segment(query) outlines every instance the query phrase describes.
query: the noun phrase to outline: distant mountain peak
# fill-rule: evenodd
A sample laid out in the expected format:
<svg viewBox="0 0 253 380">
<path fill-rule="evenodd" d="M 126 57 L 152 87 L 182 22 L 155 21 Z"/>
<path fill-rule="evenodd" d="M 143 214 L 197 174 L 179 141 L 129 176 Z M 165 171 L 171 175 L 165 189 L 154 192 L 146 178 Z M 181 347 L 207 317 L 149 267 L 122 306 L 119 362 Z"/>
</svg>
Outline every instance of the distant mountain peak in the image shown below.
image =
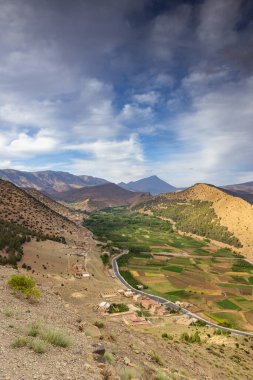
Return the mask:
<svg viewBox="0 0 253 380">
<path fill-rule="evenodd" d="M 144 192 L 148 192 L 153 195 L 157 195 L 162 193 L 173 192 L 177 190 L 177 188 L 169 184 L 163 180 L 161 179 L 156 175 L 153 175 L 136 181 L 132 181 L 128 183 L 121 182 L 118 185 L 128 190 L 135 191 Z"/>
</svg>

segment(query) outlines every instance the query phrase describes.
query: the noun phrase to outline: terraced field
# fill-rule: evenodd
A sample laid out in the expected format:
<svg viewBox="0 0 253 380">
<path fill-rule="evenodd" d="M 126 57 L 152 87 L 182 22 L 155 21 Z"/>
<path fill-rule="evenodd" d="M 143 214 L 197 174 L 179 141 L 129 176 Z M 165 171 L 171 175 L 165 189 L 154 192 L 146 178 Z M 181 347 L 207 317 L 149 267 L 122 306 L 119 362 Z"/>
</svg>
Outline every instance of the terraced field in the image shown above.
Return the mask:
<svg viewBox="0 0 253 380">
<path fill-rule="evenodd" d="M 222 325 L 249 330 L 253 330 L 253 265 L 249 263 L 240 256 L 229 249 L 220 249 L 206 241 L 200 241 L 189 237 L 181 236 L 174 232 L 169 223 L 153 217 L 129 211 L 123 208 L 119 208 L 101 212 L 93 212 L 85 223 L 86 227 L 90 228 L 99 240 L 107 241 L 107 250 L 113 247 L 128 248 L 130 253 L 120 258 L 118 262 L 122 274 L 129 283 L 135 287 L 139 284 L 144 285 L 148 292 L 158 295 L 173 301 L 187 302 L 187 307 L 193 311 L 201 314 Z"/>
</svg>

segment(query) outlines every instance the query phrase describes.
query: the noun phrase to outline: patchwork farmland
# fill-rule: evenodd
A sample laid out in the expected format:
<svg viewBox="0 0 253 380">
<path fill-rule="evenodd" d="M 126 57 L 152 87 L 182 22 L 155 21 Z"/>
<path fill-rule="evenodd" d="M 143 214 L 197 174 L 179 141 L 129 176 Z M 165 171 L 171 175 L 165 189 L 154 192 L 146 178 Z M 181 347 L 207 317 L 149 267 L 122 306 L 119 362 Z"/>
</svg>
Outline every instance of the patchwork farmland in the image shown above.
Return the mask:
<svg viewBox="0 0 253 380">
<path fill-rule="evenodd" d="M 161 296 L 175 302 L 187 303 L 187 308 L 214 321 L 219 324 L 230 327 L 248 330 L 253 330 L 253 265 L 249 263 L 241 256 L 229 249 L 216 247 L 208 241 L 199 240 L 177 234 L 172 228 L 169 222 L 163 221 L 154 217 L 136 213 L 123 208 L 117 208 L 102 212 L 93 212 L 85 222 L 86 226 L 91 229 L 94 234 L 99 240 L 107 242 L 106 250 L 111 251 L 116 248 L 129 249 L 129 254 L 121 257 L 118 261 L 121 273 L 129 283 L 135 287 L 139 284 L 143 285 L 147 292 Z"/>
</svg>

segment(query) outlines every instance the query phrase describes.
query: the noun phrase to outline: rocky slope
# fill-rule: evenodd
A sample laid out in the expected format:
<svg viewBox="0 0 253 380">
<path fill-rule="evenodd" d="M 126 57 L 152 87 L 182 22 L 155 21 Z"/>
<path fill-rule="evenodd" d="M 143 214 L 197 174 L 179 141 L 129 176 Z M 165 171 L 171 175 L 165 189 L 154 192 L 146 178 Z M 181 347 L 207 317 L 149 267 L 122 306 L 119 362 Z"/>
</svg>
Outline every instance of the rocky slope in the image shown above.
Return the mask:
<svg viewBox="0 0 253 380">
<path fill-rule="evenodd" d="M 38 191 L 34 189 L 27 189 L 26 192 L 43 204 L 50 208 L 50 209 L 63 216 L 74 222 L 81 222 L 83 219 L 83 214 L 81 214 L 76 211 L 74 211 L 60 203 L 55 201 L 49 197 Z"/>
<path fill-rule="evenodd" d="M 82 228 L 81 234 L 80 229 L 76 224 L 57 212 L 50 208 L 26 192 L 20 189 L 11 183 L 6 181 L 0 180 L 0 219 L 6 220 L 15 223 L 28 227 L 38 232 L 55 236 L 63 236 L 67 239 L 76 239 L 80 233 L 80 237 L 86 238 L 85 237 L 88 233 L 86 229 Z"/>
</svg>

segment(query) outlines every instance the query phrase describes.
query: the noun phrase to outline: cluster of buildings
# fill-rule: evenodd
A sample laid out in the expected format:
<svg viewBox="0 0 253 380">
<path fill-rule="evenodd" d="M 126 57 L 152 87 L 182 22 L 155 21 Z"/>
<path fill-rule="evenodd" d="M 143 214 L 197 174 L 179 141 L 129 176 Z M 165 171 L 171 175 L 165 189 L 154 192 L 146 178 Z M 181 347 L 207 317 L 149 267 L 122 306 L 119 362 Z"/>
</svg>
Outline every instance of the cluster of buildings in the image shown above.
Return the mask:
<svg viewBox="0 0 253 380">
<path fill-rule="evenodd" d="M 129 300 L 127 304 L 129 311 L 118 313 L 108 314 L 111 318 L 116 320 L 120 319 L 121 320 L 128 325 L 137 326 L 135 325 L 150 326 L 150 322 L 145 318 L 147 315 L 161 317 L 169 314 L 165 307 L 160 304 L 159 302 L 155 301 L 129 290 L 120 289 L 116 291 L 108 291 L 101 294 L 105 300 L 98 305 L 98 309 L 103 313 L 107 313 L 111 305 L 110 298 L 113 298 L 113 302 L 116 302 L 115 297 L 121 297 L 121 301 L 123 296 Z M 131 299 L 132 303 L 128 303 Z"/>
</svg>

